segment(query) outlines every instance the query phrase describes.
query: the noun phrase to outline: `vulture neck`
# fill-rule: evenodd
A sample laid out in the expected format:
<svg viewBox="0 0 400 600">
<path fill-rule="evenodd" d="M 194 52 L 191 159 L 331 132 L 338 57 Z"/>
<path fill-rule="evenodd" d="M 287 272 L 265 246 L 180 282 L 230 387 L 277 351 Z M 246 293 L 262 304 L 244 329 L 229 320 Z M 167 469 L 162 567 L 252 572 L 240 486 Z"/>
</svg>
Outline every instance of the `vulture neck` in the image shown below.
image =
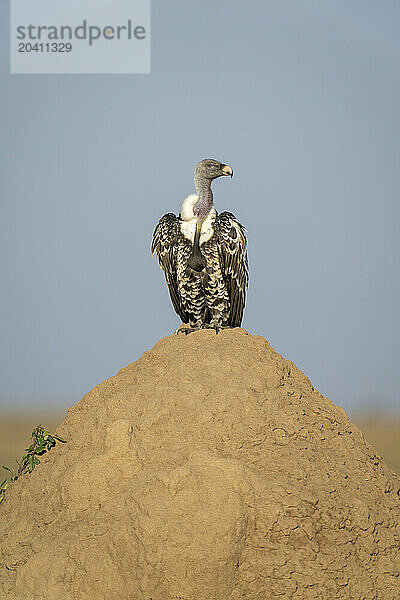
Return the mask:
<svg viewBox="0 0 400 600">
<path fill-rule="evenodd" d="M 195 177 L 195 185 L 198 197 L 198 201 L 196 202 L 193 208 L 193 212 L 196 218 L 200 226 L 207 216 L 213 205 L 213 195 L 211 189 L 211 180 L 207 179 L 203 177 Z"/>
</svg>

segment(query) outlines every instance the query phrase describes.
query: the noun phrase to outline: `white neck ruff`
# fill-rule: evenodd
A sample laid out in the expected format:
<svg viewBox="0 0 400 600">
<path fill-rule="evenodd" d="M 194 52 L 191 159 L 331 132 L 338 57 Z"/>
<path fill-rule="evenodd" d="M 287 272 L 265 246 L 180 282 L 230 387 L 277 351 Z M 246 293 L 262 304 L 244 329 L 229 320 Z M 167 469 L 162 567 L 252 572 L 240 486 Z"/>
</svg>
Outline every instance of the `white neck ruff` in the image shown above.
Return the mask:
<svg viewBox="0 0 400 600">
<path fill-rule="evenodd" d="M 193 212 L 193 208 L 198 200 L 198 194 L 190 194 L 184 199 L 181 207 L 180 216 L 182 220 L 180 225 L 181 231 L 185 238 L 193 243 L 197 220 Z M 200 241 L 199 240 L 200 245 L 209 240 L 214 233 L 214 222 L 217 214 L 214 206 L 212 206 L 201 226 Z"/>
</svg>

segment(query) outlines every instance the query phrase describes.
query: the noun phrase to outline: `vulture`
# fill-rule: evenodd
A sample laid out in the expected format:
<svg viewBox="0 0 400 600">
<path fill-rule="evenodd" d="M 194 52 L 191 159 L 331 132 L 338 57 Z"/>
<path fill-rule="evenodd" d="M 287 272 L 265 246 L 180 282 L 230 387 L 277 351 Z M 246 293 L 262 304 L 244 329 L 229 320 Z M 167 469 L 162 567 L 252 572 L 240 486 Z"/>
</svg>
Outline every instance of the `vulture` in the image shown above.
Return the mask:
<svg viewBox="0 0 400 600">
<path fill-rule="evenodd" d="M 248 278 L 248 268 L 245 229 L 231 212 L 218 213 L 214 207 L 211 186 L 214 179 L 225 176 L 233 176 L 232 167 L 213 159 L 205 159 L 198 164 L 195 170 L 194 180 L 196 192 L 189 195 L 183 200 L 179 216 L 169 212 L 162 217 L 153 232 L 152 247 L 152 254 L 157 256 L 160 266 L 164 273 L 173 307 L 183 323 L 189 324 L 187 328 L 178 331 L 187 333 L 204 328 L 220 329 L 240 326 L 244 310 Z"/>
</svg>

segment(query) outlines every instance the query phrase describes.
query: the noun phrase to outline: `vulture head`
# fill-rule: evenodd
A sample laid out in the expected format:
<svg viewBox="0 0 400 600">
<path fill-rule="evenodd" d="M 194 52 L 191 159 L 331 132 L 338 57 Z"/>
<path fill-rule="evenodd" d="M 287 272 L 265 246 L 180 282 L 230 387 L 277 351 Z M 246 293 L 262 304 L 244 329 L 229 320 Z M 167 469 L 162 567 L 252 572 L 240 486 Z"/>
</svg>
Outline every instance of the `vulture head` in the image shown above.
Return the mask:
<svg viewBox="0 0 400 600">
<path fill-rule="evenodd" d="M 203 159 L 197 166 L 195 172 L 195 180 L 206 179 L 211 181 L 219 177 L 224 176 L 233 176 L 233 170 L 231 167 L 213 159 Z"/>
</svg>

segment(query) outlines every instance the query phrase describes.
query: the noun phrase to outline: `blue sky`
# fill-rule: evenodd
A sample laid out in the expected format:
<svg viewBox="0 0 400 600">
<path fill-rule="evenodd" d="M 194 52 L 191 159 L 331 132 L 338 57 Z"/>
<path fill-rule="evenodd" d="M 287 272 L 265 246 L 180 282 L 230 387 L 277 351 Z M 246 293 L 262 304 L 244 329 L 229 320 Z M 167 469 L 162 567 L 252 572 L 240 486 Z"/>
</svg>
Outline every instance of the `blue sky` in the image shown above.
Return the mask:
<svg viewBox="0 0 400 600">
<path fill-rule="evenodd" d="M 171 306 L 161 272 L 149 252 L 152 230 L 162 213 L 179 210 L 183 197 L 193 190 L 193 168 L 199 160 L 211 156 L 234 166 L 235 178 L 214 184 L 216 210 L 232 210 L 248 229 L 251 280 L 243 327 L 266 337 L 276 350 L 297 364 L 321 392 L 349 411 L 368 405 L 399 410 L 399 317 L 400 59 L 399 2 L 337 1 L 183 1 L 152 2 L 152 73 L 148 75 L 9 75 L 9 3 L 0 1 L 1 254 L 2 292 L 1 296 L 0 399 L 3 406 L 71 405 L 95 385 L 138 357 L 179 324 Z"/>
</svg>

